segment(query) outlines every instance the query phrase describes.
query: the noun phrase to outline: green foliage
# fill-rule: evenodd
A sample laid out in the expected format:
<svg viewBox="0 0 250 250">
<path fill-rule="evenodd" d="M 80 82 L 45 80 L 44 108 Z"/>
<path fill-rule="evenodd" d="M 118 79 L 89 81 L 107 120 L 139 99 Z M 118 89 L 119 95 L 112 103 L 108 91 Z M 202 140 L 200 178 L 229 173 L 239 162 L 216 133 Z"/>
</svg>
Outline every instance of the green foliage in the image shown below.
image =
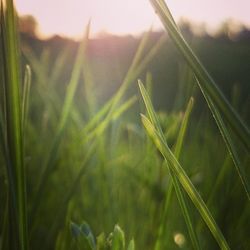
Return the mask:
<svg viewBox="0 0 250 250">
<path fill-rule="evenodd" d="M 95 240 L 93 235 L 89 226 L 86 222 L 84 222 L 79 226 L 72 222 L 71 225 L 70 225 L 73 237 L 76 239 L 76 244 L 78 248 L 78 249 L 89 250 L 95 250 L 96 248 Z"/>
<path fill-rule="evenodd" d="M 134 240 L 130 241 L 127 248 L 125 248 L 125 238 L 124 231 L 118 226 L 120 225 L 115 225 L 113 232 L 112 231 L 106 239 L 104 233 L 102 233 L 98 236 L 97 236 L 96 240 L 89 226 L 86 222 L 84 222 L 79 226 L 72 222 L 70 226 L 73 237 L 75 238 L 76 244 L 79 250 L 126 250 L 124 249 L 130 250 L 134 250 L 135 248 Z"/>
<path fill-rule="evenodd" d="M 0 250 L 48 249 L 65 250 L 85 249 L 108 250 L 128 250 L 141 249 L 217 249 L 219 244 L 221 248 L 250 249 L 249 233 L 250 202 L 244 192 L 249 183 L 249 153 L 245 136 L 247 132 L 236 132 L 237 128 L 243 126 L 236 116 L 232 118 L 223 99 L 217 99 L 220 94 L 201 79 L 207 79 L 188 51 L 184 51 L 191 68 L 179 58 L 167 36 L 150 30 L 140 38 L 124 38 L 110 37 L 103 39 L 89 39 L 90 23 L 87 28 L 85 38 L 80 43 L 57 38 L 44 42 L 22 36 L 21 52 L 16 34 L 12 1 L 5 1 L 10 8 L 1 8 L 0 111 Z M 147 92 L 140 83 L 140 88 L 151 121 L 142 118 L 154 141 L 146 136 L 138 114 L 145 111 L 145 106 L 138 97 L 137 78 L 145 79 Z M 169 17 L 172 32 L 179 46 L 188 49 L 163 1 L 157 1 L 161 10 L 158 14 Z M 238 84 L 240 91 L 233 90 L 234 105 L 247 117 L 250 107 L 241 100 L 247 100 L 247 91 Z M 223 50 L 227 43 L 217 43 L 216 37 L 207 41 L 205 37 L 196 41 L 210 61 L 214 54 L 209 51 L 210 42 L 214 42 L 213 49 Z M 195 77 L 192 72 L 200 76 L 198 83 L 220 130 L 216 130 L 198 92 L 194 92 Z M 231 42 L 225 53 L 234 51 L 232 55 L 241 57 L 242 43 Z M 220 64 L 226 74 L 232 72 L 224 57 Z M 70 221 L 81 221 L 84 216 L 92 228 L 85 222 L 79 225 Z M 243 50 L 246 58 L 250 46 L 246 45 Z M 242 180 L 236 177 L 234 164 Z M 153 111 L 151 100 L 158 111 Z M 155 142 L 162 153 L 158 152 Z M 110 43 L 110 52 L 106 47 Z"/>
<path fill-rule="evenodd" d="M 19 45 L 16 28 L 16 15 L 13 1 L 6 1 L 5 6 L 1 0 L 1 32 L 1 55 L 3 55 L 3 78 L 2 76 L 4 95 L 4 102 L 2 111 L 4 112 L 3 119 L 3 126 L 4 134 L 2 140 L 5 150 L 5 155 L 8 178 L 8 198 L 9 202 L 8 207 L 8 211 L 5 215 L 8 219 L 8 223 L 4 224 L 11 233 L 4 240 L 3 246 L 9 246 L 10 249 L 20 249 L 24 250 L 28 249 L 27 225 L 26 202 L 26 190 L 23 148 L 23 134 L 24 118 L 26 114 L 21 112 L 25 112 L 25 108 L 21 109 L 20 76 L 21 72 L 20 68 Z M 25 99 L 23 102 L 27 103 Z"/>
<path fill-rule="evenodd" d="M 185 219 L 193 246 L 196 249 L 200 249 L 200 248 L 197 237 L 194 230 L 190 216 L 190 213 L 187 202 L 186 202 L 179 182 L 171 168 L 169 168 L 175 189 L 180 205 L 182 209 L 183 215 Z M 147 111 L 152 122 L 157 128 L 158 132 L 160 133 L 162 138 L 164 138 L 164 134 L 163 133 L 155 112 L 153 109 L 152 104 L 148 95 L 142 83 L 139 80 L 139 86 Z M 185 127 L 187 123 L 187 117 L 183 122 L 183 126 L 180 132 L 179 139 L 177 141 L 175 153 L 176 153 L 177 157 L 179 156 L 182 144 L 185 131 Z M 189 114 L 191 110 L 192 104 L 190 104 L 187 113 L 186 118 Z M 156 249 L 160 249 L 158 245 L 157 247 L 158 241 L 156 244 Z M 170 189 L 171 191 L 171 187 L 169 187 Z"/>
<path fill-rule="evenodd" d="M 173 153 L 168 146 L 163 134 L 155 112 L 146 92 L 142 84 L 140 84 L 141 91 L 151 121 L 149 121 L 146 117 L 142 115 L 142 120 L 143 124 L 147 131 L 147 132 L 168 163 L 170 171 L 173 171 L 173 176 L 172 174 L 173 181 L 179 181 L 200 213 L 206 223 L 210 229 L 221 248 L 222 249 L 229 249 L 229 247 L 221 232 L 211 214 L 204 202 L 188 177 L 183 168 L 178 162 Z M 182 207 L 187 206 L 183 200 L 179 199 Z M 184 216 L 188 216 L 187 208 L 184 208 L 185 210 Z M 195 232 L 192 232 L 190 237 L 197 237 L 193 235 Z M 186 219 L 190 224 L 190 219 Z M 193 229 L 191 224 L 189 229 Z M 173 177 L 174 175 L 176 180 Z"/>
<path fill-rule="evenodd" d="M 165 0 L 150 0 L 153 6 L 157 12 L 162 22 L 181 53 L 184 57 L 196 76 L 196 80 L 202 92 L 213 115 L 218 126 L 229 151 L 231 155 L 249 199 L 250 199 L 250 191 L 249 182 L 243 166 L 240 162 L 236 150 L 234 149 L 232 136 L 229 132 L 223 121 L 224 118 L 229 125 L 229 126 L 237 137 L 238 141 L 244 145 L 248 154 L 250 153 L 250 130 L 242 120 L 239 115 L 230 104 L 212 78 L 208 73 L 197 57 L 188 45 L 178 29 L 168 8 L 164 1 Z"/>
</svg>

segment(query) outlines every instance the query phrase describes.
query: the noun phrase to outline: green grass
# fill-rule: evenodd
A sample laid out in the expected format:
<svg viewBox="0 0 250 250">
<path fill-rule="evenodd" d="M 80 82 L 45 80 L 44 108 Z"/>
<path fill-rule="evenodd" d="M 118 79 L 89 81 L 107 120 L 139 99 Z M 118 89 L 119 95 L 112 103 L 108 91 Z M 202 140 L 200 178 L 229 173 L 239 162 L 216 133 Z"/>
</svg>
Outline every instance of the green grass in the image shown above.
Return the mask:
<svg viewBox="0 0 250 250">
<path fill-rule="evenodd" d="M 250 151 L 250 133 L 249 129 L 232 106 L 224 96 L 217 85 L 184 39 L 175 23 L 171 14 L 167 6 L 163 0 L 152 0 L 151 2 L 158 14 L 161 20 L 180 52 L 184 57 L 195 75 L 198 84 L 203 94 L 214 117 L 236 167 L 248 197 L 250 200 L 250 191 L 249 182 L 245 173 L 244 166 L 240 162 L 236 151 L 233 145 L 233 138 L 223 120 L 225 119 L 234 133 L 237 137 L 238 141 L 244 145 L 249 155 Z M 238 142 L 234 142 L 235 145 Z"/>
<path fill-rule="evenodd" d="M 229 249 L 228 245 L 216 223 L 198 192 L 193 185 L 191 181 L 188 177 L 183 168 L 178 162 L 173 153 L 170 149 L 165 140 L 164 135 L 161 128 L 155 112 L 153 108 L 149 98 L 142 84 L 139 84 L 140 88 L 151 122 L 143 115 L 141 115 L 143 124 L 146 129 L 148 134 L 153 140 L 155 144 L 162 154 L 166 160 L 168 164 L 169 168 L 176 190 L 180 189 L 180 187 L 176 188 L 177 179 L 183 187 L 198 210 L 207 225 L 217 241 L 221 249 Z M 190 218 L 186 219 L 186 220 L 189 227 L 191 238 L 194 241 L 193 237 L 195 237 L 195 242 L 194 247 L 198 248 L 198 242 L 194 233 L 194 230 L 190 221 Z M 179 198 L 179 200 L 181 207 L 187 206 L 183 200 Z M 187 208 L 183 208 L 184 212 L 184 216 L 189 216 Z M 177 195 L 180 195 L 180 191 L 176 191 Z"/>
<path fill-rule="evenodd" d="M 98 79 L 97 75 L 110 75 L 118 73 L 107 67 L 108 61 L 94 60 L 88 52 L 92 42 L 89 38 L 91 27 L 89 23 L 82 41 L 76 45 L 77 49 L 73 54 L 71 46 L 66 46 L 56 55 L 46 47 L 39 53 L 27 43 L 20 43 L 16 29 L 15 12 L 12 1 L 5 1 L 5 9 L 1 4 L 1 39 L 0 120 L 0 250 L 54 249 L 58 250 L 93 249 L 101 250 L 168 249 L 250 249 L 248 220 L 250 215 L 249 190 L 249 130 L 187 44 L 175 23 L 164 1 L 152 1 L 153 5 L 186 63 L 178 59 L 180 85 L 171 111 L 155 111 L 153 106 L 157 106 L 158 76 L 151 67 L 165 56 L 164 50 L 170 46 L 169 38 L 164 35 L 152 40 L 153 34 L 151 29 L 138 40 L 137 49 L 126 67 L 124 63 L 116 89 L 106 101 L 101 100 L 99 92 L 107 87 L 102 85 L 108 79 Z M 193 77 L 201 91 L 212 116 L 196 101 L 199 97 L 192 84 Z M 165 82 L 164 95 L 171 91 L 171 82 Z M 140 82 L 138 91 L 137 78 L 144 79 L 146 88 Z M 140 113 L 147 113 L 149 119 L 144 116 L 140 119 Z M 196 111 L 197 107 L 202 110 L 201 114 Z M 214 127 L 214 119 L 218 128 Z M 236 173 L 234 165 L 240 177 Z"/>
<path fill-rule="evenodd" d="M 172 179 L 174 179 L 174 183 L 179 202 L 181 207 L 184 218 L 188 228 L 189 233 L 194 249 L 200 249 L 199 242 L 194 229 L 193 224 L 191 220 L 191 216 L 189 205 L 185 199 L 182 192 L 180 185 L 173 172 L 171 172 Z M 183 119 L 180 130 L 178 136 L 174 151 L 174 153 L 177 159 L 181 156 L 180 155 L 187 127 L 187 125 L 193 105 L 193 98 L 191 98 L 188 105 L 185 113 Z M 164 237 L 164 230 L 165 226 L 168 216 L 168 212 L 170 204 L 171 197 L 173 194 L 173 182 L 171 182 L 168 188 L 168 192 L 166 193 L 166 197 L 164 206 L 164 210 L 161 221 L 162 221 L 161 225 L 160 225 L 158 234 L 158 238 L 155 245 L 155 249 L 160 249 L 162 248 L 161 244 L 162 240 L 161 238 Z M 148 106 L 150 100 L 148 95 L 145 89 L 141 83 L 139 83 L 140 89 L 143 96 L 144 101 L 149 110 L 153 108 Z M 152 119 L 156 119 L 156 116 L 151 112 Z M 160 130 L 163 136 L 162 130 Z"/>
<path fill-rule="evenodd" d="M 24 119 L 21 118 L 26 115 L 22 113 L 21 104 L 20 81 L 21 83 L 20 68 L 19 46 L 16 32 L 16 19 L 14 7 L 12 1 L 6 2 L 5 10 L 3 10 L 3 3 L 1 0 L 1 45 L 3 53 L 3 62 L 4 68 L 3 72 L 4 88 L 4 105 L 5 109 L 4 118 L 5 120 L 4 129 L 6 133 L 4 140 L 7 166 L 9 190 L 8 191 L 8 198 L 9 202 L 8 209 L 8 215 L 10 219 L 6 226 L 12 235 L 13 239 L 6 239 L 7 243 L 6 244 L 12 249 L 28 249 L 27 236 L 26 189 L 24 164 L 23 145 L 23 131 Z"/>
</svg>

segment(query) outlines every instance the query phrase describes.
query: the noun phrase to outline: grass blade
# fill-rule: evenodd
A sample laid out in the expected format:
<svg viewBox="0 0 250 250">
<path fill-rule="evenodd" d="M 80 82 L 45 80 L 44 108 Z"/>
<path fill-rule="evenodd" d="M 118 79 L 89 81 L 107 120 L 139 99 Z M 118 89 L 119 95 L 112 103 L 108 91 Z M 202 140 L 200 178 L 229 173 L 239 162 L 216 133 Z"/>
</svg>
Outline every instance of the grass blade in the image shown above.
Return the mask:
<svg viewBox="0 0 250 250">
<path fill-rule="evenodd" d="M 204 91 L 208 94 L 209 97 L 220 112 L 224 115 L 226 120 L 230 125 L 232 129 L 249 152 L 250 150 L 250 132 L 248 127 L 243 122 L 238 114 L 233 108 L 224 96 L 214 81 L 203 66 L 197 57 L 186 42 L 182 36 L 173 20 L 171 14 L 166 5 L 164 1 L 160 0 L 149 0 L 156 11 L 169 34 L 184 57 L 192 69 Z"/>
<path fill-rule="evenodd" d="M 142 59 L 143 53 L 148 42 L 149 36 L 151 29 L 146 33 L 145 33 L 139 45 L 130 67 L 118 91 L 99 111 L 85 126 L 82 131 L 83 138 L 91 129 L 93 129 L 104 116 L 108 114 L 111 116 L 111 106 L 113 110 L 115 107 L 121 99 L 127 89 L 131 83 L 134 78 L 131 76 L 135 75 L 135 69 L 138 65 L 141 59 Z"/>
<path fill-rule="evenodd" d="M 218 110 L 211 99 L 209 97 L 200 85 L 200 87 L 209 107 L 213 115 L 221 134 L 224 141 L 235 166 L 240 178 L 247 195 L 249 200 L 250 200 L 250 188 L 247 176 L 245 172 L 244 167 L 240 160 L 236 149 L 228 130 Z"/>
<path fill-rule="evenodd" d="M 29 66 L 30 65 L 26 65 L 25 74 L 24 84 L 22 98 L 22 127 L 23 133 L 24 133 L 26 125 L 28 109 L 29 99 L 30 92 L 31 78 L 31 70 Z"/>
<path fill-rule="evenodd" d="M 174 154 L 177 160 L 178 159 L 179 159 L 183 143 L 187 128 L 187 126 L 189 119 L 193 106 L 193 98 L 190 98 L 190 100 L 187 106 L 183 119 L 174 150 Z M 173 182 L 170 180 L 168 187 L 167 194 L 166 194 L 164 207 L 162 219 L 162 224 L 161 224 L 158 232 L 158 236 L 156 244 L 155 249 L 162 249 L 161 246 L 161 240 L 163 236 L 165 225 L 165 221 L 167 221 L 168 211 L 169 211 L 170 203 L 173 192 Z M 192 241 L 193 245 L 196 249 L 200 248 L 197 236 L 196 235 L 195 231 L 191 223 L 191 221 L 186 220 L 190 223 L 187 225 L 190 225 L 188 229 L 190 237 Z M 186 212 L 185 213 L 187 218 L 189 217 L 188 215 L 188 211 L 186 211 L 184 207 L 182 211 Z"/>
<path fill-rule="evenodd" d="M 185 198 L 179 182 L 172 169 L 169 166 L 169 169 L 173 182 L 174 187 L 176 191 L 177 197 L 182 210 L 183 215 L 187 226 L 188 230 L 194 249 L 200 249 L 199 242 L 193 226 L 192 224 L 191 213 L 186 200 L 185 202 Z M 150 99 L 142 83 L 139 80 L 139 86 L 144 102 L 150 118 L 152 122 L 157 129 L 157 130 L 163 139 L 164 135 L 161 128 L 159 123 L 155 112 L 154 112 L 152 104 Z M 182 143 L 183 142 L 184 132 L 187 124 L 185 122 L 178 139 L 179 139 L 177 144 L 176 151 L 177 155 L 179 156 Z M 156 244 L 156 249 L 158 249 L 157 242 Z"/>
<path fill-rule="evenodd" d="M 16 26 L 16 15 L 13 1 L 5 1 L 5 10 L 3 10 L 3 3 L 1 0 L 1 39 L 3 54 L 4 76 L 5 99 L 6 103 L 5 108 L 6 117 L 7 153 L 8 162 L 7 166 L 10 200 L 9 207 L 10 211 L 9 216 L 9 224 L 11 228 L 9 236 L 9 242 L 13 250 L 14 249 L 19 249 L 24 250 L 28 249 L 26 202 L 26 196 L 25 177 L 23 157 L 23 143 L 22 126 L 20 92 L 20 60 L 19 47 Z"/>
<path fill-rule="evenodd" d="M 180 130 L 178 136 L 176 144 L 174 149 L 174 153 L 177 159 L 181 156 L 180 155 L 184 139 L 186 133 L 187 127 L 189 120 L 190 115 L 193 108 L 194 102 L 194 101 L 193 97 L 191 97 L 187 106 L 183 119 Z"/>
<path fill-rule="evenodd" d="M 72 105 L 74 96 L 78 85 L 81 72 L 81 68 L 88 38 L 89 37 L 90 23 L 89 23 L 86 30 L 85 37 L 80 45 L 75 62 L 72 73 L 71 78 L 67 90 L 66 95 L 63 106 L 60 119 L 53 142 L 51 148 L 42 168 L 42 174 L 40 179 L 38 183 L 37 192 L 36 196 L 32 210 L 31 217 L 31 222 L 36 214 L 36 211 L 39 205 L 39 201 L 41 194 L 42 196 L 44 186 L 50 174 L 53 169 L 56 158 L 65 127 L 67 123 Z"/>
<path fill-rule="evenodd" d="M 204 202 L 201 197 L 199 193 L 193 185 L 189 178 L 186 174 L 184 170 L 179 163 L 165 141 L 160 134 L 148 119 L 142 114 L 142 121 L 145 128 L 148 134 L 152 139 L 159 150 L 169 164 L 170 167 L 178 179 L 202 217 L 205 222 L 216 240 L 221 249 L 230 249 L 224 237 L 212 216 L 209 210 Z"/>
<path fill-rule="evenodd" d="M 149 63 L 155 56 L 160 49 L 165 43 L 166 41 L 166 37 L 162 36 L 157 42 L 150 50 L 144 58 L 143 57 L 143 53 L 148 42 L 149 36 L 151 29 L 146 33 L 145 33 L 139 45 L 131 65 L 123 82 L 117 93 L 102 107 L 84 127 L 82 131 L 82 137 L 83 137 L 96 126 L 104 116 L 108 114 L 109 113 L 110 117 L 112 113 L 110 110 L 113 105 L 113 109 L 112 107 L 113 110 L 123 96 L 125 92 L 130 85 L 134 81 L 138 78 L 139 74 L 141 74 L 146 67 Z"/>
</svg>

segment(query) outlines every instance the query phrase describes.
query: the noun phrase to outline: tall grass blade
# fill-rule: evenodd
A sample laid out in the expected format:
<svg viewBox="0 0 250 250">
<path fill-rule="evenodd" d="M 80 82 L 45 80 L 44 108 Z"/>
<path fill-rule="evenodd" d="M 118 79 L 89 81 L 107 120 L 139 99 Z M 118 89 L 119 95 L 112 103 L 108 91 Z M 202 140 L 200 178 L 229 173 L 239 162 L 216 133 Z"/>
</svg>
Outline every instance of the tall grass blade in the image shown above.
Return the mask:
<svg viewBox="0 0 250 250">
<path fill-rule="evenodd" d="M 9 223 L 10 229 L 8 237 L 9 237 L 9 242 L 11 249 L 17 249 L 26 250 L 28 249 L 27 236 L 27 229 L 26 198 L 25 177 L 23 157 L 23 147 L 22 124 L 21 109 L 20 86 L 20 59 L 18 38 L 16 28 L 16 15 L 13 1 L 5 1 L 5 10 L 3 10 L 3 3 L 1 0 L 1 40 L 3 57 L 4 73 L 5 104 L 6 124 L 7 144 L 7 166 L 9 190 Z"/>
<path fill-rule="evenodd" d="M 77 56 L 75 64 L 73 70 L 70 82 L 67 89 L 67 92 L 63 107 L 61 116 L 57 132 L 59 135 L 64 128 L 68 119 L 71 106 L 72 106 L 73 100 L 79 80 L 81 69 L 82 64 L 85 56 L 87 43 L 88 41 L 90 30 L 90 22 L 89 22 L 86 29 L 85 37 L 81 45 L 80 46 L 78 53 L 77 51 Z"/>
<path fill-rule="evenodd" d="M 151 32 L 151 28 L 147 33 L 145 33 L 139 45 L 137 50 L 130 67 L 118 91 L 98 112 L 85 126 L 82 131 L 83 138 L 92 128 L 96 126 L 96 125 L 105 115 L 109 114 L 110 117 L 111 115 L 111 108 L 112 106 L 114 110 L 115 105 L 120 101 L 123 95 L 131 83 L 133 79 L 132 77 L 135 73 L 135 69 L 138 65 L 141 59 L 142 59 L 143 53 L 148 42 L 149 36 Z"/>
<path fill-rule="evenodd" d="M 199 193 L 193 185 L 191 181 L 181 166 L 168 146 L 164 139 L 151 122 L 142 114 L 142 121 L 145 128 L 148 134 L 152 139 L 159 150 L 169 164 L 170 167 L 178 179 L 202 217 L 205 222 L 216 240 L 221 249 L 230 249 L 223 235 L 212 216 L 209 210 L 204 202 L 201 197 Z"/>
<path fill-rule="evenodd" d="M 174 148 L 174 153 L 177 159 L 180 157 L 182 147 L 184 139 L 187 129 L 187 127 L 189 120 L 190 115 L 193 108 L 194 102 L 194 101 L 193 97 L 191 97 L 188 103 L 183 119 L 178 136 L 176 144 Z"/>
<path fill-rule="evenodd" d="M 182 36 L 177 27 L 165 2 L 161 0 L 149 0 L 156 11 L 169 34 L 184 57 L 192 69 L 204 91 L 208 94 L 209 97 L 217 108 L 223 115 L 230 126 L 234 132 L 238 137 L 247 150 L 250 151 L 250 133 L 249 129 L 240 117 L 227 100 L 214 81 L 208 73 Z"/>
<path fill-rule="evenodd" d="M 211 99 L 210 98 L 201 86 L 200 87 L 209 107 L 213 115 L 221 134 L 224 141 L 238 173 L 240 177 L 242 183 L 247 194 L 249 201 L 250 199 L 250 187 L 248 179 L 244 169 L 244 167 L 240 159 L 239 158 L 237 151 L 233 142 L 230 134 L 218 110 Z M 201 84 L 198 82 L 199 85 Z"/>
<path fill-rule="evenodd" d="M 146 68 L 146 67 L 159 51 L 161 47 L 165 44 L 166 40 L 166 36 L 162 36 L 146 55 L 143 59 L 143 52 L 144 52 L 149 39 L 149 35 L 151 31 L 151 29 L 146 33 L 145 33 L 139 45 L 130 67 L 118 91 L 93 117 L 84 127 L 82 131 L 82 138 L 97 125 L 100 121 L 106 115 L 112 116 L 111 106 L 114 111 L 115 107 L 122 98 L 125 92 L 128 88 L 138 77 Z"/>
<path fill-rule="evenodd" d="M 175 147 L 174 148 L 174 154 L 177 160 L 178 159 L 179 159 L 184 140 L 185 134 L 186 134 L 187 126 L 189 119 L 193 106 L 193 98 L 191 97 L 186 109 L 180 129 Z M 161 239 L 162 241 L 165 225 L 165 221 L 167 221 L 168 211 L 169 211 L 170 203 L 173 192 L 173 182 L 170 180 L 168 187 L 167 193 L 165 199 L 164 209 L 163 211 L 162 222 L 159 229 L 158 234 L 157 243 L 156 241 L 155 249 L 161 249 Z M 190 226 L 189 231 L 190 236 L 194 247 L 198 248 L 200 247 L 199 245 L 198 238 L 196 235 L 194 228 Z M 187 213 L 187 212 L 184 207 L 183 211 Z M 192 225 L 191 223 L 187 225 Z"/>
<path fill-rule="evenodd" d="M 169 169 L 178 200 L 181 207 L 184 218 L 187 225 L 188 230 L 194 249 L 200 249 L 199 242 L 193 226 L 192 224 L 191 213 L 184 195 L 179 182 L 172 169 L 169 166 Z M 157 129 L 158 133 L 160 134 L 162 138 L 164 138 L 164 134 L 163 133 L 159 122 L 155 112 L 154 112 L 152 104 L 150 99 L 142 83 L 139 80 L 139 86 L 145 105 L 151 121 Z M 178 143 L 177 144 L 177 149 L 176 153 L 179 154 L 180 152 L 181 147 L 183 139 L 186 123 L 185 123 L 183 128 L 182 128 Z M 160 242 L 156 242 L 156 248 L 154 249 L 160 249 L 159 246 Z"/>
<path fill-rule="evenodd" d="M 32 211 L 31 215 L 31 219 L 33 219 L 36 213 L 36 211 L 39 205 L 39 201 L 44 189 L 44 186 L 49 177 L 50 174 L 53 169 L 55 161 L 57 157 L 58 151 L 63 134 L 66 125 L 69 117 L 71 106 L 72 108 L 73 100 L 78 85 L 81 72 L 81 67 L 89 35 L 90 27 L 90 23 L 89 23 L 86 30 L 85 36 L 79 48 L 73 69 L 70 81 L 67 90 L 66 95 L 62 109 L 61 116 L 51 148 L 42 168 L 42 174 L 40 179 L 38 183 L 37 192 Z"/>
</svg>

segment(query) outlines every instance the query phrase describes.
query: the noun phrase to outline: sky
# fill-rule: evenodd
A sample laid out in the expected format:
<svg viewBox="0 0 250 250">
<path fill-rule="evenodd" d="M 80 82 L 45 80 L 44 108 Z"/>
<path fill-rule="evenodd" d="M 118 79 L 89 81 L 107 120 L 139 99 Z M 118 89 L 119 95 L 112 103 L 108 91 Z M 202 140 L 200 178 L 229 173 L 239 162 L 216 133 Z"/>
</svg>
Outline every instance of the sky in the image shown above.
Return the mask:
<svg viewBox="0 0 250 250">
<path fill-rule="evenodd" d="M 39 34 L 46 37 L 56 34 L 77 38 L 83 35 L 84 28 L 91 17 L 91 26 L 92 34 L 106 32 L 120 35 L 131 34 L 137 34 L 146 30 L 153 24 L 154 29 L 160 29 L 162 26 L 148 0 L 16 0 L 16 7 L 19 14 L 24 15 L 30 14 L 35 17 L 39 24 Z M 206 23 L 209 29 L 213 29 L 226 19 L 231 18 L 244 24 L 250 28 L 250 0 L 166 0 L 167 3 L 174 17 L 178 20 L 182 17 L 197 23 Z"/>
</svg>

